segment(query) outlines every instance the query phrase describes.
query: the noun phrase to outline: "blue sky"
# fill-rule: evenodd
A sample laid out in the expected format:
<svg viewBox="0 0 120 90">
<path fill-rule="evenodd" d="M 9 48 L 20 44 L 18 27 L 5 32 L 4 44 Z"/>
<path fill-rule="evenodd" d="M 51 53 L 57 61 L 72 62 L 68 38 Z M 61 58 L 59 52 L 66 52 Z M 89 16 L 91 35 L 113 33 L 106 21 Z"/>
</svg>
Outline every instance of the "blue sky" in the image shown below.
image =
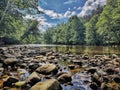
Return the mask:
<svg viewBox="0 0 120 90">
<path fill-rule="evenodd" d="M 40 15 L 35 16 L 35 17 L 39 22 L 39 28 L 40 30 L 44 30 L 48 27 L 51 27 L 59 23 L 66 22 L 71 16 L 76 15 L 79 17 L 82 17 L 91 13 L 91 11 L 96 9 L 98 5 L 101 5 L 102 6 L 106 4 L 106 0 L 39 0 L 39 8 L 38 6 L 39 11 L 41 11 L 45 13 Z M 26 15 L 26 18 L 30 18 L 29 14 L 27 17 Z"/>
</svg>

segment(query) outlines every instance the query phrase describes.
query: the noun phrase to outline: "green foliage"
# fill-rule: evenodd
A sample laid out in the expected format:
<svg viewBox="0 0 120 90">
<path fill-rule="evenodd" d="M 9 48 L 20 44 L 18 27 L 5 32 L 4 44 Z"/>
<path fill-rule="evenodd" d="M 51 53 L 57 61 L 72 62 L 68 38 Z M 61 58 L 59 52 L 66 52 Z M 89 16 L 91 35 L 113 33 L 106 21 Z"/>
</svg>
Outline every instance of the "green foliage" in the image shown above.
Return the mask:
<svg viewBox="0 0 120 90">
<path fill-rule="evenodd" d="M 119 40 L 120 36 L 120 0 L 108 0 L 107 3 L 107 4 L 104 9 L 100 16 L 98 21 L 97 24 L 98 29 L 97 31 L 102 38 L 103 36 L 103 44 L 120 44 L 120 38 Z"/>
<path fill-rule="evenodd" d="M 38 39 L 39 32 L 38 31 L 37 25 L 38 23 L 34 21 L 30 20 L 24 20 L 23 16 L 27 15 L 25 14 L 33 15 L 41 13 L 38 9 L 37 7 L 38 5 L 38 0 L 0 0 L 0 37 L 7 37 L 15 39 L 21 41 L 22 43 L 26 42 L 24 43 L 35 43 Z"/>
<path fill-rule="evenodd" d="M 48 29 L 45 33 L 44 31 L 44 37 L 45 43 L 50 44 L 48 43 L 59 44 L 76 44 L 83 45 L 84 43 L 84 37 L 85 37 L 84 35 L 85 29 L 83 24 L 77 16 L 72 16 L 74 17 L 71 17 L 67 23 L 60 24 L 53 28 Z"/>
</svg>

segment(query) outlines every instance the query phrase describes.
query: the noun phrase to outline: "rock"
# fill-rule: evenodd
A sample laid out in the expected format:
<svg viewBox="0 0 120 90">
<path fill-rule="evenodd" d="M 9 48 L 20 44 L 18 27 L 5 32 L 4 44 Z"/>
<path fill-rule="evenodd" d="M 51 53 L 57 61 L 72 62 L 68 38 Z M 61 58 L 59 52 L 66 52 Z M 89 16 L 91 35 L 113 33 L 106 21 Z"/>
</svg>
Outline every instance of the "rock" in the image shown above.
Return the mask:
<svg viewBox="0 0 120 90">
<path fill-rule="evenodd" d="M 0 80 L 0 89 L 3 88 L 3 82 L 4 82 L 1 78 Z"/>
<path fill-rule="evenodd" d="M 104 82 L 108 83 L 110 80 L 108 76 L 104 76 L 102 77 L 103 81 Z"/>
<path fill-rule="evenodd" d="M 4 69 L 4 68 L 0 68 L 0 78 L 3 73 Z"/>
<path fill-rule="evenodd" d="M 106 83 L 102 83 L 100 88 L 102 89 L 100 90 L 108 90 L 107 84 Z"/>
<path fill-rule="evenodd" d="M 13 77 L 9 77 L 4 81 L 3 86 L 3 87 L 8 86 L 8 87 L 12 87 L 14 83 L 18 82 L 19 80 L 17 78 Z"/>
<path fill-rule="evenodd" d="M 59 82 L 55 79 L 50 79 L 48 80 L 47 80 L 43 82 L 39 82 L 29 89 L 32 90 L 62 90 L 62 89 Z"/>
<path fill-rule="evenodd" d="M 52 55 L 53 56 L 48 56 L 49 61 L 50 60 L 53 59 L 57 58 L 56 57 Z"/>
<path fill-rule="evenodd" d="M 75 65 L 76 64 L 80 66 L 82 66 L 82 62 L 79 60 L 74 60 L 72 61 Z"/>
<path fill-rule="evenodd" d="M 29 65 L 29 69 L 33 71 L 37 69 L 39 66 L 39 64 L 37 63 L 30 63 Z"/>
<path fill-rule="evenodd" d="M 95 60 L 96 59 L 101 58 L 104 56 L 102 55 L 94 55 Z"/>
<path fill-rule="evenodd" d="M 112 54 L 111 57 L 113 59 L 118 58 L 118 55 L 114 54 Z"/>
<path fill-rule="evenodd" d="M 120 76 L 115 76 L 117 77 L 114 77 L 113 81 L 114 79 L 114 82 L 119 83 L 120 83 Z"/>
<path fill-rule="evenodd" d="M 18 59 L 14 58 L 8 58 L 3 61 L 4 63 L 4 64 L 8 65 L 12 65 L 12 66 L 16 64 L 18 61 Z"/>
<path fill-rule="evenodd" d="M 37 72 L 33 72 L 27 79 L 26 82 L 30 84 L 32 86 L 38 82 L 39 82 L 41 78 Z"/>
<path fill-rule="evenodd" d="M 97 85 L 93 83 L 94 84 L 90 84 L 90 88 L 93 90 L 98 90 L 98 86 Z"/>
<path fill-rule="evenodd" d="M 67 74 L 68 73 L 64 73 L 62 74 L 57 78 L 59 82 L 64 83 L 71 82 L 72 80 L 71 75 Z"/>
<path fill-rule="evenodd" d="M 108 90 L 120 90 L 120 85 L 116 83 L 112 82 L 111 83 L 107 83 Z"/>
<path fill-rule="evenodd" d="M 73 69 L 75 69 L 75 65 L 73 64 L 69 65 L 68 64 L 68 68 Z"/>
<path fill-rule="evenodd" d="M 107 68 L 109 69 L 106 69 L 107 74 L 110 75 L 116 74 L 120 73 L 111 68 Z"/>
<path fill-rule="evenodd" d="M 82 59 L 86 60 L 89 59 L 89 55 L 86 55 L 86 54 L 82 56 Z"/>
<path fill-rule="evenodd" d="M 25 85 L 27 83 L 24 81 L 18 81 L 20 82 L 16 82 L 14 85 L 17 87 L 21 87 Z"/>
<path fill-rule="evenodd" d="M 44 65 L 43 65 L 37 68 L 36 71 L 41 74 L 46 74 L 44 75 L 53 74 L 53 75 L 57 74 L 58 70 L 56 65 L 52 64 L 46 64 Z"/>
<path fill-rule="evenodd" d="M 87 70 L 87 73 L 89 73 L 93 74 L 98 71 L 95 69 L 97 68 L 89 68 L 91 69 Z"/>
<path fill-rule="evenodd" d="M 91 76 L 91 80 L 99 87 L 101 86 L 101 81 L 95 77 Z"/>
</svg>

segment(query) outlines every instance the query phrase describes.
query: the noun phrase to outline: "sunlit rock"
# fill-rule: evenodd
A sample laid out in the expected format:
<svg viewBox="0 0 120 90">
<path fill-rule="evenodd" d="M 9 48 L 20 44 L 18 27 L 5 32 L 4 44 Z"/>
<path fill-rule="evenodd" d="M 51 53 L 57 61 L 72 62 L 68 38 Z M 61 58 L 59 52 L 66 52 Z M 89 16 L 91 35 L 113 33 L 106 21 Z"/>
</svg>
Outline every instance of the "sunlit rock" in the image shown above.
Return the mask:
<svg viewBox="0 0 120 90">
<path fill-rule="evenodd" d="M 59 82 L 55 79 L 50 79 L 48 80 L 47 80 L 43 82 L 39 82 L 29 89 L 32 90 L 62 90 L 62 89 Z"/>
</svg>

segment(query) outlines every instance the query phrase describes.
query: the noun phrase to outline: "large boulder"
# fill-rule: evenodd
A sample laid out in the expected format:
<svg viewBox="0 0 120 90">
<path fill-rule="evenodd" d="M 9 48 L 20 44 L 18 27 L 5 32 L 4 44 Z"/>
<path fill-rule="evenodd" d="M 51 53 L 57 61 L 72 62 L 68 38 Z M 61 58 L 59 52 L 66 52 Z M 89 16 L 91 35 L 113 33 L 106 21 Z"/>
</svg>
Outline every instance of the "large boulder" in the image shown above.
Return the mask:
<svg viewBox="0 0 120 90">
<path fill-rule="evenodd" d="M 47 80 L 43 82 L 39 82 L 29 89 L 32 90 L 62 90 L 62 89 L 59 82 L 55 79 L 50 79 L 48 80 Z"/>
<path fill-rule="evenodd" d="M 56 74 L 58 71 L 57 66 L 53 64 L 46 64 L 44 65 L 43 65 L 37 68 L 36 71 L 41 74 L 47 75 L 52 74 Z"/>
</svg>

